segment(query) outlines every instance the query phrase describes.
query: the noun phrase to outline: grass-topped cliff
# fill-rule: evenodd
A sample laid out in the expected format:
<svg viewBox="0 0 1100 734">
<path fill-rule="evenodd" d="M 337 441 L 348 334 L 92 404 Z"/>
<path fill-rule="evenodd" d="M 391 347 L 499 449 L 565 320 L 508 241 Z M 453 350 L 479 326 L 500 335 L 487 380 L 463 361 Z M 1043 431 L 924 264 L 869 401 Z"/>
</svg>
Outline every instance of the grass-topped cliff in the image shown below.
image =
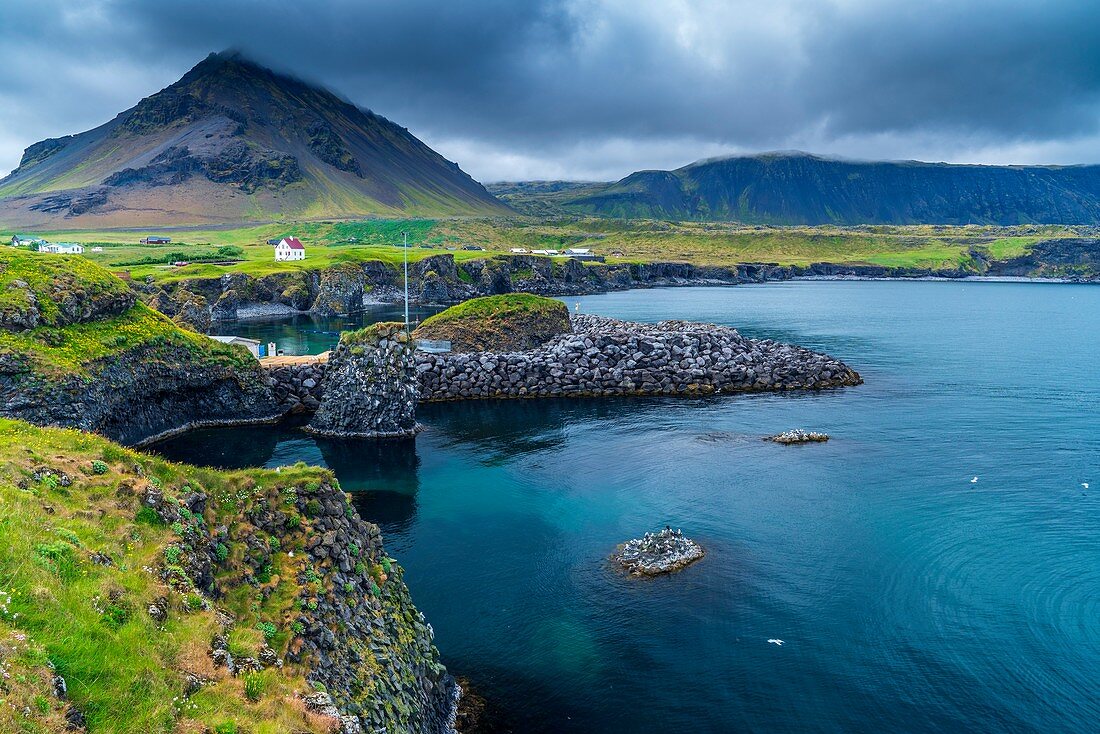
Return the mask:
<svg viewBox="0 0 1100 734">
<path fill-rule="evenodd" d="M 5 248 L 0 254 L 0 415 L 27 419 L 35 423 L 70 425 L 98 431 L 130 443 L 199 420 L 240 420 L 274 416 L 269 404 L 266 379 L 257 362 L 242 348 L 223 345 L 180 327 L 163 315 L 138 302 L 124 282 L 84 258 L 33 253 Z"/>
<path fill-rule="evenodd" d="M 279 469 L 222 472 L 175 464 L 119 446 L 94 435 L 0 419 L 0 732 L 59 732 L 82 718 L 91 734 L 334 732 L 339 722 L 302 699 L 327 685 L 345 712 L 355 712 L 373 730 L 417 733 L 450 698 L 449 685 L 420 614 L 412 607 L 398 567 L 383 552 L 377 528 L 359 520 L 330 472 L 301 465 Z"/>
<path fill-rule="evenodd" d="M 106 270 L 81 257 L 41 254 L 5 247 L 0 252 L 0 359 L 23 357 L 39 371 L 93 374 L 97 364 L 135 348 L 145 346 L 178 347 L 192 353 L 196 359 L 243 368 L 250 366 L 246 351 L 221 344 L 178 326 L 161 314 L 137 302 L 127 284 Z"/>
<path fill-rule="evenodd" d="M 568 333 L 571 329 L 568 308 L 559 300 L 524 293 L 512 293 L 471 299 L 426 319 L 413 333 L 414 338 L 451 341 L 452 351 L 520 351 L 534 348 L 561 334 Z"/>
</svg>

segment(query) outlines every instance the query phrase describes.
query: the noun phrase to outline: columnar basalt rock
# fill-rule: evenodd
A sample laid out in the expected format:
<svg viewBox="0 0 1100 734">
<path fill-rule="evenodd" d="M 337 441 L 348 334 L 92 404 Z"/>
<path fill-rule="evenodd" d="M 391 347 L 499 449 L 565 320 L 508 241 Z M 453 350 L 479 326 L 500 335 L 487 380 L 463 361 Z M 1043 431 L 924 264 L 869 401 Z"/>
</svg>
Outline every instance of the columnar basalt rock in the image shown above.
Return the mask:
<svg viewBox="0 0 1100 734">
<path fill-rule="evenodd" d="M 379 323 L 355 332 L 344 333 L 327 366 L 323 396 L 318 409 L 306 430 L 316 434 L 335 437 L 397 437 L 414 435 L 418 429 L 415 419 L 415 409 L 418 398 L 417 377 L 412 341 L 400 323 Z"/>
<path fill-rule="evenodd" d="M 861 384 L 860 375 L 843 363 L 827 355 L 774 341 L 745 338 L 732 328 L 680 321 L 668 321 L 653 325 L 626 322 L 590 315 L 573 316 L 573 333 L 560 336 L 539 349 L 516 353 L 417 354 L 421 401 L 527 397 L 646 395 L 697 395 L 737 392 L 828 388 Z"/>
</svg>

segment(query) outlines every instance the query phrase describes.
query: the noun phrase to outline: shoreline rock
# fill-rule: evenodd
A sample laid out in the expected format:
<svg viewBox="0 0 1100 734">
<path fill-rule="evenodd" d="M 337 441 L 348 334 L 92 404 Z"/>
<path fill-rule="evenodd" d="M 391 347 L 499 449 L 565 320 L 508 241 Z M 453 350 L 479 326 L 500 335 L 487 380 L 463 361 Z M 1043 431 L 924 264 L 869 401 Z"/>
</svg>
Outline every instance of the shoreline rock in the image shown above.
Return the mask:
<svg viewBox="0 0 1100 734">
<path fill-rule="evenodd" d="M 765 438 L 764 440 L 787 445 L 810 443 L 822 443 L 829 440 L 829 435 L 824 433 L 808 431 L 798 428 Z"/>
<path fill-rule="evenodd" d="M 316 411 L 305 431 L 322 436 L 340 438 L 395 438 L 415 435 L 420 428 L 414 419 L 418 395 L 413 345 L 402 323 L 378 323 L 355 332 L 344 333 L 325 370 L 324 390 Z"/>
<path fill-rule="evenodd" d="M 705 557 L 705 551 L 698 543 L 684 536 L 681 530 L 666 526 L 663 530 L 653 533 L 646 533 L 640 538 L 630 540 L 618 546 L 611 558 L 619 566 L 632 576 L 655 576 L 670 573 L 681 569 Z"/>
<path fill-rule="evenodd" d="M 451 253 L 433 255 L 410 264 L 410 299 L 416 303 L 456 303 L 475 297 L 522 291 L 547 296 L 574 296 L 642 288 L 729 285 L 802 279 L 873 280 L 959 279 L 1027 275 L 1038 281 L 1096 282 L 1097 277 L 1074 272 L 1074 263 L 1087 261 L 1095 240 L 1083 239 L 1039 243 L 1041 255 L 997 262 L 975 249 L 976 269 L 936 269 L 820 262 L 802 266 L 757 263 L 716 266 L 677 262 L 583 264 L 575 259 L 562 260 L 530 255 L 496 255 L 457 263 Z M 131 285 L 147 303 L 201 331 L 208 329 L 210 321 L 230 321 L 263 313 L 336 315 L 360 312 L 369 305 L 398 302 L 401 297 L 401 274 L 396 266 L 375 260 L 323 269 L 277 273 L 261 277 L 229 272 L 218 278 L 190 278 L 171 283 L 144 282 Z"/>
</svg>

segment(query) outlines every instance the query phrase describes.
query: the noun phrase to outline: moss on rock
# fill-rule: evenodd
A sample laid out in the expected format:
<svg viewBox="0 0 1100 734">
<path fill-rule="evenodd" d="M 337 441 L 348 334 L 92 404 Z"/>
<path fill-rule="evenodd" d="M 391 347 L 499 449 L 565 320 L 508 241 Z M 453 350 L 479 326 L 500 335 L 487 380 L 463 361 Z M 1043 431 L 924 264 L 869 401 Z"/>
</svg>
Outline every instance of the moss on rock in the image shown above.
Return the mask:
<svg viewBox="0 0 1100 734">
<path fill-rule="evenodd" d="M 452 352 L 488 351 L 500 352 L 533 350 L 556 337 L 571 331 L 568 308 L 561 301 L 526 293 L 513 293 L 472 299 L 452 307 L 425 320 L 413 333 L 414 338 L 451 341 Z"/>
<path fill-rule="evenodd" d="M 0 730 L 62 732 L 69 718 L 79 716 L 90 733 L 131 734 L 222 731 L 329 732 L 339 730 L 339 715 L 353 714 L 372 729 L 403 734 L 444 731 L 438 723 L 452 705 L 454 684 L 440 664 L 426 624 L 411 602 L 399 568 L 385 555 L 377 528 L 360 520 L 330 472 L 300 464 L 278 470 L 216 471 L 175 464 L 121 447 L 92 434 L 0 420 L 0 667 L 14 675 L 11 685 L 0 678 L 0 721 Z M 341 710 L 317 705 L 314 685 L 324 684 Z"/>
</svg>

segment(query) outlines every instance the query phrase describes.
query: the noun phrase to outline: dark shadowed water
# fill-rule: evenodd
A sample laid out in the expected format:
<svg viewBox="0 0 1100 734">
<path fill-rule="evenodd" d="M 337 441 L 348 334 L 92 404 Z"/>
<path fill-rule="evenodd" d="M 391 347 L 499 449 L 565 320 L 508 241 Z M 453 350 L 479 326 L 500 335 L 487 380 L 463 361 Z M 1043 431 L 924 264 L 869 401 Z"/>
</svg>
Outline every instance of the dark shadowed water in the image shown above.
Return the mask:
<svg viewBox="0 0 1100 734">
<path fill-rule="evenodd" d="M 1100 288 L 1074 285 L 908 282 L 799 282 L 738 288 L 638 291 L 580 298 L 583 311 L 647 321 L 684 318 L 734 325 L 748 335 L 778 338 L 829 351 L 862 372 L 866 385 L 837 392 L 690 399 L 512 402 L 429 406 L 419 415 L 428 428 L 414 443 L 320 443 L 288 429 L 223 430 L 192 434 L 160 447 L 173 458 L 218 465 L 281 464 L 301 459 L 332 466 L 364 516 L 381 524 L 390 553 L 402 561 L 416 602 L 432 623 L 449 668 L 470 677 L 516 732 L 1070 732 L 1097 731 L 1100 712 Z M 675 576 L 649 581 L 624 580 L 604 560 L 617 543 L 668 522 L 705 545 L 708 557 Z M 799 426 L 832 434 L 828 444 L 787 447 L 764 442 L 762 436 Z"/>
<path fill-rule="evenodd" d="M 378 321 L 404 321 L 403 305 L 397 304 L 378 304 L 367 307 L 363 312 L 351 315 L 327 317 L 314 314 L 300 314 L 287 317 L 271 317 L 213 322 L 210 333 L 214 335 L 238 336 L 258 340 L 265 344 L 275 342 L 278 349 L 289 355 L 302 355 L 319 354 L 335 347 L 342 331 L 354 330 Z M 410 305 L 409 322 L 414 324 L 444 309 L 444 306 L 419 305 Z"/>
</svg>

